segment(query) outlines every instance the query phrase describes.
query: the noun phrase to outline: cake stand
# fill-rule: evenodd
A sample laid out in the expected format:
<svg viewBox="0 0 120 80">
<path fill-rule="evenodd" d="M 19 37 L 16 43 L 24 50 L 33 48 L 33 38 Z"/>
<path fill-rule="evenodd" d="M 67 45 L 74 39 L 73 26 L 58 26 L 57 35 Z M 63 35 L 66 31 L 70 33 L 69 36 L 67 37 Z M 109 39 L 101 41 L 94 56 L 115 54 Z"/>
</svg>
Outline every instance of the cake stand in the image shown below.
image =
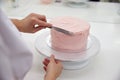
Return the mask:
<svg viewBox="0 0 120 80">
<path fill-rule="evenodd" d="M 88 37 L 88 41 L 86 50 L 85 50 L 81 52 L 69 53 L 57 51 L 53 49 L 52 49 L 51 45 L 50 34 L 50 29 L 45 29 L 44 32 L 40 33 L 40 34 L 36 39 L 35 43 L 35 47 L 39 53 L 43 55 L 48 58 L 49 58 L 51 54 L 55 55 L 55 59 L 61 60 L 62 64 L 63 64 L 63 68 L 66 69 L 81 69 L 86 66 L 89 62 L 91 58 L 92 58 L 98 53 L 100 48 L 100 44 L 98 40 L 95 36 L 91 35 Z"/>
</svg>

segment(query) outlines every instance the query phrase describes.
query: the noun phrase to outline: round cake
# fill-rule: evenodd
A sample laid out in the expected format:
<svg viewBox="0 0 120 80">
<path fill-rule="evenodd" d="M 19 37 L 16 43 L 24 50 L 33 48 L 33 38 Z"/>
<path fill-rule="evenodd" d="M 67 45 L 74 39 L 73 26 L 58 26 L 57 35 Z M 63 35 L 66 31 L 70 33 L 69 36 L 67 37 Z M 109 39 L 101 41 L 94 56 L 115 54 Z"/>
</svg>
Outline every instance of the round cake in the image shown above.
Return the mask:
<svg viewBox="0 0 120 80">
<path fill-rule="evenodd" d="M 64 29 L 73 33 L 75 35 L 67 35 L 58 31 L 57 31 L 53 29 L 51 29 L 51 45 L 53 49 L 58 51 L 65 52 L 80 52 L 86 50 L 88 38 L 90 26 L 88 22 L 78 18 L 72 17 L 59 17 L 52 19 L 50 22 L 53 26 L 58 27 Z"/>
</svg>

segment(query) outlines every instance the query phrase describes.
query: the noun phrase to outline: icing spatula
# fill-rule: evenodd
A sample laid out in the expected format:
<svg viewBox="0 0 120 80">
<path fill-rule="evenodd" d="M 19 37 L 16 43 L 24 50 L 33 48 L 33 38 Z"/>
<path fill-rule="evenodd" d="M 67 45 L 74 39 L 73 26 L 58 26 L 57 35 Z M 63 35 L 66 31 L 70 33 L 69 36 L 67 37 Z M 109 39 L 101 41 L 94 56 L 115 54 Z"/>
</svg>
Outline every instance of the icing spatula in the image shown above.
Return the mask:
<svg viewBox="0 0 120 80">
<path fill-rule="evenodd" d="M 50 28 L 60 32 L 65 34 L 68 35 L 73 36 L 74 34 L 74 33 L 64 29 L 58 27 L 52 26 L 53 27 L 48 27 Z"/>
</svg>

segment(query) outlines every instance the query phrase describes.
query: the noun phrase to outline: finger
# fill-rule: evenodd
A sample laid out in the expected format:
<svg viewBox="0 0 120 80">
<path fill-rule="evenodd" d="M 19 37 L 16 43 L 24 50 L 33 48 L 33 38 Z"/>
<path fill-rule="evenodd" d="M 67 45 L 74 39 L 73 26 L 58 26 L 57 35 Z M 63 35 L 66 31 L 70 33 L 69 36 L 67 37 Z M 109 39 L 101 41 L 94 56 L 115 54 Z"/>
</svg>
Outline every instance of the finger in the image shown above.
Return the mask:
<svg viewBox="0 0 120 80">
<path fill-rule="evenodd" d="M 42 29 L 44 29 L 44 27 L 36 27 L 34 28 L 33 29 L 33 33 L 34 33 Z"/>
<path fill-rule="evenodd" d="M 50 62 L 53 61 L 51 62 L 55 62 L 55 60 L 54 55 L 51 55 L 50 58 Z"/>
<path fill-rule="evenodd" d="M 43 61 L 43 63 L 46 67 L 49 63 L 49 61 Z"/>
<path fill-rule="evenodd" d="M 45 61 L 44 59 L 43 63 L 46 67 L 49 63 L 49 61 Z"/>
<path fill-rule="evenodd" d="M 47 22 L 46 17 L 45 15 L 39 15 L 38 13 L 38 17 L 39 19 L 44 21 Z"/>
<path fill-rule="evenodd" d="M 55 60 L 56 64 L 57 63 L 61 62 L 59 60 Z"/>
<path fill-rule="evenodd" d="M 51 27 L 53 25 L 44 21 L 42 21 L 38 19 L 37 18 L 35 24 L 38 24 L 40 26 L 47 27 Z"/>
<path fill-rule="evenodd" d="M 46 22 L 46 17 L 47 16 L 34 13 L 31 13 L 30 16 L 36 17 L 36 18 Z"/>
<path fill-rule="evenodd" d="M 42 29 L 46 27 L 40 26 L 37 24 L 36 23 L 33 27 L 34 29 L 38 29 L 38 28 Z"/>
<path fill-rule="evenodd" d="M 31 32 L 34 33 L 42 29 L 43 28 L 39 29 L 41 28 L 37 29 L 35 29 Z"/>
<path fill-rule="evenodd" d="M 47 70 L 47 68 L 45 66 L 43 67 L 46 72 Z"/>
<path fill-rule="evenodd" d="M 43 62 L 43 63 L 46 67 L 48 64 L 47 62 Z"/>
<path fill-rule="evenodd" d="M 46 58 L 44 60 L 48 62 L 50 62 L 50 60 Z"/>
<path fill-rule="evenodd" d="M 43 21 L 47 22 L 46 17 L 45 15 L 35 14 L 37 18 Z"/>
<path fill-rule="evenodd" d="M 35 26 L 38 25 L 36 26 L 41 26 L 46 28 L 47 27 L 51 27 L 53 25 L 51 24 L 46 22 L 38 19 L 36 18 L 32 18 L 33 25 Z"/>
<path fill-rule="evenodd" d="M 33 27 L 33 31 L 32 32 L 34 33 L 42 29 L 43 29 L 47 28 L 45 27 L 41 26 L 43 27 L 39 26 L 37 27 Z"/>
</svg>

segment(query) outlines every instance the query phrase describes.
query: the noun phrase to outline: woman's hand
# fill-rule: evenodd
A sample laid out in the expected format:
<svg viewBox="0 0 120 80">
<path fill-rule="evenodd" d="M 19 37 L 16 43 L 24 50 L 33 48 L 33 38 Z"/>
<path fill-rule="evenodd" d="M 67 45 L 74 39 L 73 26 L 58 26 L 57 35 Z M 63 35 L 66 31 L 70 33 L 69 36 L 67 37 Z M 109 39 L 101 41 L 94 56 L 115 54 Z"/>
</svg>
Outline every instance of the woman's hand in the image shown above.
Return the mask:
<svg viewBox="0 0 120 80">
<path fill-rule="evenodd" d="M 46 20 L 46 17 L 43 15 L 32 13 L 31 14 L 24 18 L 25 19 L 20 20 L 16 19 L 12 19 L 12 21 L 16 26 L 19 30 L 19 31 L 23 32 L 32 33 L 36 32 L 42 29 L 47 27 L 51 27 L 52 26 L 49 22 L 48 24 Z"/>
<path fill-rule="evenodd" d="M 54 55 L 51 55 L 50 60 L 46 59 L 43 61 L 44 67 L 45 72 L 46 71 L 45 79 L 43 80 L 56 80 L 56 79 L 61 73 L 63 68 L 61 62 L 57 60 L 55 60 Z"/>
</svg>

